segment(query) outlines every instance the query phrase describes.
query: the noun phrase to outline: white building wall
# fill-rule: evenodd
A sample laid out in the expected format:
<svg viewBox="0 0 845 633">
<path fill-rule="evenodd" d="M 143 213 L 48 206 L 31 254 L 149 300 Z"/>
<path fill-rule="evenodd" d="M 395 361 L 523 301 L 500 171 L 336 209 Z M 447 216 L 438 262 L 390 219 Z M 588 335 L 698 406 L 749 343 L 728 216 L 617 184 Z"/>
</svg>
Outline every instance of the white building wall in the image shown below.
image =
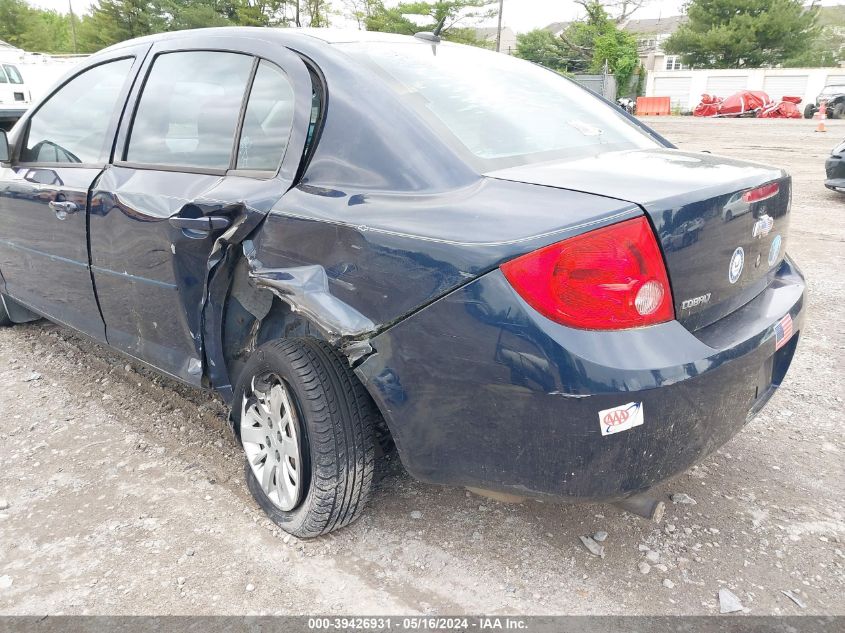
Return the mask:
<svg viewBox="0 0 845 633">
<path fill-rule="evenodd" d="M 673 94 L 673 106 L 679 105 L 682 110 L 692 110 L 700 102 L 702 94 L 714 94 L 706 87 L 735 82 L 727 78 L 742 76 L 746 78 L 745 90 L 764 90 L 769 77 L 768 85 L 783 85 L 787 77 L 792 84 L 803 83 L 796 78 L 807 78 L 803 94 L 788 96 L 801 96 L 804 104 L 814 101 L 825 85 L 845 75 L 843 68 L 779 68 L 777 69 L 735 69 L 668 71 L 653 71 L 648 73 L 645 96 L 665 96 L 656 91 L 655 80 L 660 77 L 689 78 L 689 93 L 684 101 Z M 786 95 L 778 94 L 769 94 L 774 99 L 778 100 Z M 716 92 L 716 96 L 724 98 L 730 95 Z M 777 80 L 781 76 L 785 80 Z M 661 82 L 657 81 L 658 88 Z"/>
</svg>

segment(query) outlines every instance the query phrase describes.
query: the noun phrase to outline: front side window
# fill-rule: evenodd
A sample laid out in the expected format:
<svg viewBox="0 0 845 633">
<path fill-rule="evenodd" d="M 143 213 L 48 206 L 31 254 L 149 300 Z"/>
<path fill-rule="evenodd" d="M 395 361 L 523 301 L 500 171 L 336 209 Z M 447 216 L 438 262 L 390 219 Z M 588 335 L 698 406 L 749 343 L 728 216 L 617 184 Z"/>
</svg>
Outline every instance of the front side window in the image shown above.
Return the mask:
<svg viewBox="0 0 845 633">
<path fill-rule="evenodd" d="M 204 51 L 189 51 L 163 54 L 156 58 L 143 89 L 132 127 L 125 160 L 133 163 L 221 170 L 229 168 L 243 98 L 251 71 L 253 58 L 244 54 Z"/>
<path fill-rule="evenodd" d="M 459 150 L 468 150 L 467 159 L 483 171 L 545 160 L 582 157 L 605 151 L 655 147 L 657 143 L 613 107 L 556 73 L 522 60 L 472 47 L 448 44 L 434 46 L 415 42 L 406 44 L 368 43 L 338 44 L 347 52 L 371 68 L 388 83 L 400 99 L 423 116 L 442 139 Z"/>
<path fill-rule="evenodd" d="M 9 83 L 4 70 L 2 66 L 0 66 L 0 84 L 4 84 Z"/>
<path fill-rule="evenodd" d="M 4 65 L 4 68 L 9 79 L 9 82 L 13 84 L 23 84 L 23 80 L 18 70 L 15 66 L 11 65 Z"/>
<path fill-rule="evenodd" d="M 68 82 L 46 101 L 30 119 L 27 139 L 21 153 L 21 162 L 91 163 L 98 164 L 108 161 L 112 139 L 107 138 L 109 127 L 123 87 L 130 72 L 133 60 L 128 58 L 103 64 L 85 71 Z"/>
<path fill-rule="evenodd" d="M 251 89 L 240 139 L 237 164 L 238 169 L 273 171 L 277 170 L 286 151 L 292 127 L 295 101 L 293 87 L 284 72 L 272 63 L 261 61 Z"/>
</svg>

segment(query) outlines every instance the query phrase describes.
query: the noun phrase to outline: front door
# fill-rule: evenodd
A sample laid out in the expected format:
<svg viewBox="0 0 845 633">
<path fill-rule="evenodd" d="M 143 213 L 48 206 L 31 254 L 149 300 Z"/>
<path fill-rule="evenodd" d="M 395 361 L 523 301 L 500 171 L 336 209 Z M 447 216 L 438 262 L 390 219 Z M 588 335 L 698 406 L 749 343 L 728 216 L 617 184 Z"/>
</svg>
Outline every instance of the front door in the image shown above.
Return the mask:
<svg viewBox="0 0 845 633">
<path fill-rule="evenodd" d="M 116 58 L 103 60 L 69 78 L 30 116 L 17 125 L 10 139 L 13 146 L 13 161 L 10 168 L 0 168 L 0 272 L 5 283 L 4 293 L 56 321 L 68 325 L 102 341 L 105 334 L 94 291 L 89 264 L 87 232 L 87 205 L 89 190 L 110 159 L 116 129 L 140 57 L 147 47 L 125 50 Z"/>
<path fill-rule="evenodd" d="M 255 226 L 291 185 L 305 145 L 311 111 L 311 81 L 306 67 L 298 56 L 273 44 L 265 52 L 260 42 L 231 38 L 214 38 L 214 50 L 209 50 L 201 34 L 155 44 L 142 72 L 147 79 L 133 91 L 134 115 L 120 127 L 115 163 L 107 169 L 92 192 L 90 233 L 92 270 L 110 344 L 188 383 L 200 385 L 203 374 L 202 312 L 209 258 L 217 240 L 225 231 Z"/>
</svg>

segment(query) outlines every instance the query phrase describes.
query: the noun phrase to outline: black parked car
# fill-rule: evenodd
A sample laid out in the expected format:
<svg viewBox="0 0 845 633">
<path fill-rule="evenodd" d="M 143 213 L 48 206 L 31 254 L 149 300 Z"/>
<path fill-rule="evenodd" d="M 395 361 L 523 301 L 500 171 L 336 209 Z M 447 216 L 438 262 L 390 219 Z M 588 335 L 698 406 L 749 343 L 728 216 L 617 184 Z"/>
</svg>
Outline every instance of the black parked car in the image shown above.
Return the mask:
<svg viewBox="0 0 845 633">
<path fill-rule="evenodd" d="M 792 180 L 781 170 L 701 153 L 682 152 L 624 111 L 553 72 L 508 56 L 422 37 L 317 30 L 215 29 L 157 35 L 112 46 L 77 67 L 0 142 L 0 323 L 7 325 L 46 316 L 188 384 L 216 390 L 231 405 L 233 430 L 245 449 L 248 488 L 281 528 L 306 538 L 346 525 L 359 515 L 372 487 L 377 436 L 392 439 L 407 470 L 422 480 L 533 498 L 620 500 L 647 490 L 713 452 L 753 418 L 780 385 L 792 360 L 804 320 L 804 279 L 785 251 Z M 728 221 L 721 210 L 738 196 L 748 208 Z"/>
<path fill-rule="evenodd" d="M 831 85 L 824 87 L 816 99 L 815 103 L 809 103 L 805 106 L 804 113 L 804 119 L 811 119 L 819 109 L 822 101 L 827 101 L 826 110 L 827 117 L 832 119 L 845 118 L 845 84 L 841 85 Z"/>
<path fill-rule="evenodd" d="M 845 193 L 845 140 L 832 150 L 831 155 L 826 161 L 825 165 L 826 171 L 826 177 L 825 186 L 830 189 L 841 193 Z"/>
</svg>

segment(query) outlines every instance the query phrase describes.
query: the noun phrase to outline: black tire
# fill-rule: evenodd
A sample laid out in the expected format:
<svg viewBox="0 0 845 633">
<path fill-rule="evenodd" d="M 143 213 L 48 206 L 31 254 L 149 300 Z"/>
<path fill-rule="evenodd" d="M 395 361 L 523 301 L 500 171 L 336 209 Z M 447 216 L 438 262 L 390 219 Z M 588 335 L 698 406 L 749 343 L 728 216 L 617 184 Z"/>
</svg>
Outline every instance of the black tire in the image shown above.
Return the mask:
<svg viewBox="0 0 845 633">
<path fill-rule="evenodd" d="M 14 323 L 9 316 L 4 303 L 1 299 L 0 301 L 0 327 L 8 327 L 14 325 Z"/>
<path fill-rule="evenodd" d="M 830 115 L 830 119 L 841 119 L 845 118 L 845 102 L 839 102 L 833 106 Z"/>
<path fill-rule="evenodd" d="M 250 357 L 243 370 L 234 393 L 233 414 L 235 432 L 240 440 L 240 421 L 245 392 L 250 395 L 253 378 L 273 373 L 283 380 L 297 412 L 303 480 L 298 504 L 288 511 L 283 510 L 272 501 L 261 485 L 247 460 L 245 467 L 248 488 L 267 515 L 285 531 L 300 538 L 316 537 L 348 525 L 360 516 L 371 492 L 375 455 L 375 429 L 381 417 L 373 401 L 344 359 L 328 343 L 308 338 L 273 340 L 258 348 Z"/>
<path fill-rule="evenodd" d="M 805 106 L 804 113 L 804 118 L 807 119 L 812 119 L 815 113 L 815 108 L 814 104 L 808 104 Z"/>
</svg>

